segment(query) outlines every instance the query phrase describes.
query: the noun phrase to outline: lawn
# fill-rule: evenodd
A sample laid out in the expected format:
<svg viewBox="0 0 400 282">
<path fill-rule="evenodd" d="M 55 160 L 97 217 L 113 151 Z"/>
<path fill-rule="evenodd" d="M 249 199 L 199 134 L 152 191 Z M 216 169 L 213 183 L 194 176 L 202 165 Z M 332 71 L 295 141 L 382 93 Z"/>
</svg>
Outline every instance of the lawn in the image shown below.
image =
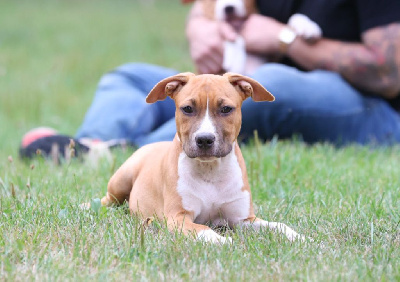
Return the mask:
<svg viewBox="0 0 400 282">
<path fill-rule="evenodd" d="M 33 280 L 45 281 L 76 280 L 241 280 L 254 281 L 277 280 L 335 280 L 400 281 L 400 147 L 372 148 L 355 146 L 335 148 L 327 144 L 305 145 L 299 141 L 272 141 L 265 144 L 255 142 L 242 148 L 247 164 L 257 214 L 264 219 L 283 222 L 315 240 L 314 244 L 290 243 L 284 238 L 271 232 L 227 231 L 234 241 L 232 245 L 217 245 L 203 244 L 177 233 L 171 234 L 157 221 L 145 228 L 141 221 L 129 215 L 127 208 L 80 210 L 79 204 L 103 196 L 110 176 L 132 151 L 116 150 L 112 162 L 102 162 L 95 168 L 77 161 L 59 166 L 40 159 L 24 162 L 18 159 L 18 148 L 21 137 L 30 128 L 42 125 L 53 127 L 64 133 L 73 135 L 81 122 L 94 94 L 96 85 L 102 74 L 123 63 L 143 61 L 162 65 L 185 71 L 193 71 L 186 42 L 183 35 L 187 7 L 181 6 L 178 1 L 157 0 L 154 5 L 149 1 L 62 0 L 14 1 L 0 0 L 0 253 L 0 280 L 10 281 Z"/>
</svg>

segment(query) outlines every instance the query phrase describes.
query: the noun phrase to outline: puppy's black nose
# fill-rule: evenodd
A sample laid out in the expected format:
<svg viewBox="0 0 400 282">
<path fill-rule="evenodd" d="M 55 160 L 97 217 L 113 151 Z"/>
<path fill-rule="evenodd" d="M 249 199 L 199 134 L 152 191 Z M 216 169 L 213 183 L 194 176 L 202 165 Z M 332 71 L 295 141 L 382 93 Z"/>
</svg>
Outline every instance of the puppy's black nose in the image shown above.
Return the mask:
<svg viewBox="0 0 400 282">
<path fill-rule="evenodd" d="M 225 9 L 225 13 L 226 15 L 230 15 L 234 14 L 235 10 L 235 7 L 233 6 L 226 6 Z"/>
<path fill-rule="evenodd" d="M 214 135 L 210 133 L 199 133 L 195 138 L 196 144 L 199 148 L 203 149 L 207 149 L 212 147 L 215 141 L 215 135 Z"/>
</svg>

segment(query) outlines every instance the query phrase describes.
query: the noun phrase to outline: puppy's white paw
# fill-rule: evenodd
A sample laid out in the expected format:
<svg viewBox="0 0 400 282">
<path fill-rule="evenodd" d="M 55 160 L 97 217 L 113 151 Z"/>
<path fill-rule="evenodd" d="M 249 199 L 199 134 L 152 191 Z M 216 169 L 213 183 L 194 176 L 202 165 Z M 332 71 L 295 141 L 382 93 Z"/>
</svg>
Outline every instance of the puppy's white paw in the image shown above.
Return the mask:
<svg viewBox="0 0 400 282">
<path fill-rule="evenodd" d="M 303 235 L 299 234 L 296 232 L 290 229 L 291 230 L 286 230 L 285 234 L 289 241 L 293 242 L 297 240 L 302 241 L 300 242 L 304 242 L 306 241 L 306 237 Z"/>
<path fill-rule="evenodd" d="M 225 71 L 230 72 L 240 73 L 240 74 L 244 73 L 246 62 L 246 56 L 245 42 L 242 37 L 238 36 L 235 42 L 225 41 L 224 43 L 224 47 L 223 68 Z"/>
<path fill-rule="evenodd" d="M 295 29 L 296 34 L 308 40 L 311 39 L 315 39 L 313 40 L 319 39 L 322 35 L 322 31 L 320 27 L 316 23 L 306 16 L 302 14 L 293 14 L 289 19 L 288 24 L 294 31 Z"/>
<path fill-rule="evenodd" d="M 217 243 L 221 244 L 228 243 L 232 243 L 232 238 L 228 237 L 225 237 L 221 236 L 212 230 L 201 230 L 197 235 L 197 239 L 206 242 Z"/>
<path fill-rule="evenodd" d="M 307 237 L 296 232 L 291 229 L 290 230 L 286 230 L 285 234 L 289 241 L 293 242 L 298 241 L 305 243 L 303 242 L 308 242 L 313 243 L 314 241 L 314 239 Z"/>
</svg>

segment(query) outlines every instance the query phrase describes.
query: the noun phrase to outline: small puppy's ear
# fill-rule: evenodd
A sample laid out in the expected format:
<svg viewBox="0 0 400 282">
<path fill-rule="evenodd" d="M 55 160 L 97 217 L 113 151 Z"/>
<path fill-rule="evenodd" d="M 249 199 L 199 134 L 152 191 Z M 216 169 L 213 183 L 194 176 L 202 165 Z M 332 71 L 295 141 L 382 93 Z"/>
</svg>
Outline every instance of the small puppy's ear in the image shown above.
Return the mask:
<svg viewBox="0 0 400 282">
<path fill-rule="evenodd" d="M 262 101 L 269 101 L 271 102 L 275 100 L 275 97 L 268 91 L 259 83 L 255 80 L 251 78 L 241 75 L 233 73 L 225 73 L 223 76 L 227 78 L 231 84 L 235 87 L 238 92 L 244 95 L 244 99 L 249 98 L 247 97 L 252 97 L 253 100 L 257 102 Z"/>
<path fill-rule="evenodd" d="M 168 96 L 172 97 L 176 93 L 189 81 L 190 77 L 195 76 L 195 74 L 188 72 L 184 73 L 181 73 L 174 76 L 169 77 L 161 81 L 155 85 L 146 98 L 146 103 L 154 103 L 157 101 L 164 100 Z"/>
</svg>

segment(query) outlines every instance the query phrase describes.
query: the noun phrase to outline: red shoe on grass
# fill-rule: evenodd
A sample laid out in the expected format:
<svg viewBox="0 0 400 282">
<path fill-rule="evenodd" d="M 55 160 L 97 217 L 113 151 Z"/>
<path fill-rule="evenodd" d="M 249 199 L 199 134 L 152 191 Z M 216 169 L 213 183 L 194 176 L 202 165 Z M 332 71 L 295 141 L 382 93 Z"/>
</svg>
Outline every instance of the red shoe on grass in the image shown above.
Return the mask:
<svg viewBox="0 0 400 282">
<path fill-rule="evenodd" d="M 73 157 L 79 157 L 85 155 L 94 162 L 103 157 L 111 158 L 109 149 L 116 148 L 134 147 L 133 144 L 123 139 L 115 139 L 107 141 L 103 141 L 98 139 L 84 138 L 80 139 L 76 139 L 70 136 L 60 134 L 54 129 L 46 127 L 39 127 L 29 131 L 23 136 L 19 152 L 21 158 L 30 159 L 38 155 L 43 156 L 47 158 L 51 158 L 58 163 L 60 159 L 64 159 L 68 160 Z"/>
<path fill-rule="evenodd" d="M 59 159 L 60 157 L 64 158 L 79 157 L 82 153 L 86 153 L 89 151 L 89 147 L 83 144 L 78 140 L 70 136 L 58 134 L 56 130 L 46 127 L 39 127 L 29 131 L 23 136 L 19 152 L 21 158 L 32 158 L 38 155 L 41 155 L 45 157 L 51 157 Z"/>
</svg>

